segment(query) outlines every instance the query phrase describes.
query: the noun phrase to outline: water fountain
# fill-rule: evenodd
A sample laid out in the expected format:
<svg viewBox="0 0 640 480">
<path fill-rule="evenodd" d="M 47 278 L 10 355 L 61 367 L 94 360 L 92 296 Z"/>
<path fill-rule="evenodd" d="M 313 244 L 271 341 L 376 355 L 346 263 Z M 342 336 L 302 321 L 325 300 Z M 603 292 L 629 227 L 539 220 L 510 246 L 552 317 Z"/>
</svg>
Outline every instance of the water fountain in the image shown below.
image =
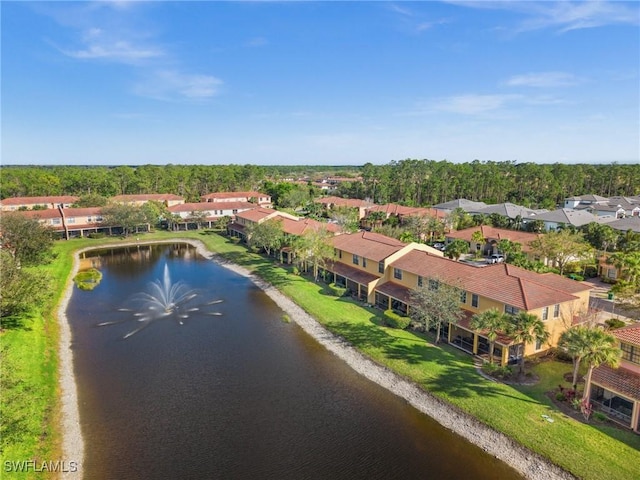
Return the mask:
<svg viewBox="0 0 640 480">
<path fill-rule="evenodd" d="M 125 335 L 123 339 L 128 338 L 145 328 L 156 320 L 169 317 L 177 319 L 179 324 L 183 325 L 185 320 L 189 318 L 192 313 L 200 311 L 207 315 L 220 316 L 221 312 L 214 312 L 204 311 L 204 307 L 221 303 L 223 300 L 215 300 L 200 304 L 193 302 L 200 295 L 194 290 L 189 288 L 187 284 L 181 280 L 175 283 L 171 282 L 168 266 L 165 262 L 163 278 L 149 283 L 149 291 L 136 294 L 130 300 L 132 307 L 118 309 L 123 312 L 133 312 L 134 320 L 140 325 Z M 130 319 L 101 322 L 97 326 L 105 326 L 123 323 Z"/>
</svg>

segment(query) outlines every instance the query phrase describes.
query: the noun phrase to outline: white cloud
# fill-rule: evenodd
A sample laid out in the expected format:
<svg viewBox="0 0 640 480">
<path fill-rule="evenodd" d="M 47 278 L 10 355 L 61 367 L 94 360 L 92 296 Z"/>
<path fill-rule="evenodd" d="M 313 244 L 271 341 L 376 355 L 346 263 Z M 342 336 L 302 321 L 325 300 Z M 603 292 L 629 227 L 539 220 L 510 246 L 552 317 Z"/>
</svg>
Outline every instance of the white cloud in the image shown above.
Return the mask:
<svg viewBox="0 0 640 480">
<path fill-rule="evenodd" d="M 84 49 L 76 50 L 60 50 L 67 56 L 78 59 L 101 59 L 124 63 L 135 63 L 141 60 L 160 57 L 165 54 L 160 49 L 153 47 L 148 47 L 136 46 L 125 40 L 119 40 L 119 41 L 99 43 L 100 42 L 91 42 Z"/>
<path fill-rule="evenodd" d="M 508 86 L 543 87 L 543 88 L 572 86 L 581 83 L 580 79 L 571 74 L 562 72 L 540 72 L 536 73 L 530 73 L 512 76 L 503 83 Z"/>
<path fill-rule="evenodd" d="M 515 94 L 495 94 L 489 95 L 467 94 L 465 95 L 453 96 L 441 100 L 435 106 L 436 110 L 462 114 L 467 115 L 476 115 L 495 111 L 500 109 L 513 102 L 523 100 L 523 96 Z"/>
<path fill-rule="evenodd" d="M 142 96 L 156 99 L 169 101 L 184 100 L 207 100 L 219 94 L 222 81 L 214 76 L 197 74 L 187 74 L 173 70 L 164 70 L 147 74 L 146 78 L 136 84 L 133 90 L 135 94 Z"/>
<path fill-rule="evenodd" d="M 262 37 L 256 37 L 249 39 L 245 44 L 245 46 L 250 47 L 260 47 L 265 46 L 268 44 L 268 40 L 266 38 Z"/>
<path fill-rule="evenodd" d="M 527 17 L 515 28 L 518 32 L 551 28 L 556 29 L 560 32 L 617 24 L 640 25 L 640 4 L 636 2 L 625 2 L 594 0 L 584 1 L 467 1 L 449 0 L 449 3 L 472 8 L 485 9 L 494 9 L 514 11 L 522 14 Z"/>
</svg>

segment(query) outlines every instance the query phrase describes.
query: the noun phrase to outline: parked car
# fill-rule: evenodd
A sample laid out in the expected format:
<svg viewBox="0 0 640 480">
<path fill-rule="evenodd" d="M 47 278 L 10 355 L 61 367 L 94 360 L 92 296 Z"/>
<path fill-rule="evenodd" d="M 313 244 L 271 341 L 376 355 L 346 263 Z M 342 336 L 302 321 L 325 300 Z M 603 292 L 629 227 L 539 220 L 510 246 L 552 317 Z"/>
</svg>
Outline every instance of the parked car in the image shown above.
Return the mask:
<svg viewBox="0 0 640 480">
<path fill-rule="evenodd" d="M 487 263 L 493 264 L 494 263 L 500 263 L 504 262 L 504 256 L 501 254 L 491 254 L 487 259 Z"/>
<path fill-rule="evenodd" d="M 439 243 L 433 243 L 433 247 L 439 250 L 444 251 L 446 246 L 442 243 L 437 242 Z"/>
</svg>

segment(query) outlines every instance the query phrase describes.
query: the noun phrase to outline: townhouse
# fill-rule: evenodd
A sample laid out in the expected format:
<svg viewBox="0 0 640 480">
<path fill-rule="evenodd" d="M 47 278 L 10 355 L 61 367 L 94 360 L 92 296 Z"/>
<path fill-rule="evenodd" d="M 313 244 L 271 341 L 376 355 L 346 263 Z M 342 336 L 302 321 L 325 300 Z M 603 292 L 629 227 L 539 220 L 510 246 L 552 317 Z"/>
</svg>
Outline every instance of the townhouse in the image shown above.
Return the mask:
<svg viewBox="0 0 640 480">
<path fill-rule="evenodd" d="M 357 210 L 359 220 L 365 216 L 367 209 L 375 205 L 371 202 L 359 199 L 350 199 L 333 196 L 319 198 L 314 200 L 314 202 L 322 205 L 326 211 L 337 208 L 345 208 Z"/>
<path fill-rule="evenodd" d="M 112 202 L 134 206 L 141 206 L 150 201 L 152 201 L 164 204 L 166 207 L 170 207 L 184 203 L 184 198 L 173 194 L 127 194 L 123 195 L 116 195 L 110 199 Z"/>
<path fill-rule="evenodd" d="M 337 236 L 331 240 L 335 249 L 335 259 L 327 265 L 328 280 L 345 287 L 351 295 L 365 302 L 406 315 L 410 314 L 412 290 L 441 282 L 457 287 L 461 290 L 460 306 L 466 316 L 457 324 L 447 325 L 442 330 L 443 339 L 471 354 L 488 355 L 489 343 L 485 334 L 473 330 L 469 325 L 474 314 L 494 308 L 511 315 L 524 311 L 535 315 L 542 319 L 550 336 L 546 344 L 540 341 L 525 345 L 516 343 L 504 334 L 497 339 L 494 354 L 501 364 L 516 363 L 520 357 L 543 352 L 556 345 L 560 335 L 588 310 L 590 285 L 553 274 L 540 274 L 506 264 L 501 264 L 479 267 L 444 258 L 442 252 L 422 244 L 407 244 L 385 236 L 369 232 L 359 232 L 354 234 Z"/>
<path fill-rule="evenodd" d="M 63 208 L 40 210 L 21 211 L 20 214 L 28 218 L 36 219 L 42 224 L 48 227 L 60 238 L 68 239 L 74 237 L 83 237 L 92 233 L 101 233 L 110 234 L 114 232 L 112 227 L 103 225 L 103 219 L 100 207 L 90 207 L 88 208 Z"/>
<path fill-rule="evenodd" d="M 60 208 L 68 208 L 76 202 L 78 201 L 79 197 L 75 196 L 39 196 L 35 197 L 12 197 L 0 200 L 0 211 L 7 211 L 32 210 L 34 209 L 39 210 L 50 209 L 54 210 Z"/>
<path fill-rule="evenodd" d="M 226 201 L 224 202 L 212 202 L 184 203 L 171 206 L 167 209 L 172 215 L 170 222 L 172 229 L 179 230 L 183 229 L 187 230 L 190 224 L 205 225 L 210 229 L 213 223 L 224 217 L 234 218 L 236 214 L 256 208 L 255 204 L 243 201 Z"/>
<path fill-rule="evenodd" d="M 252 203 L 266 208 L 270 208 L 272 204 L 271 196 L 257 191 L 248 191 L 244 192 L 219 192 L 206 194 L 200 197 L 201 202 L 221 203 L 228 202 L 239 202 Z"/>
<path fill-rule="evenodd" d="M 590 400 L 596 409 L 607 415 L 610 419 L 640 434 L 640 324 L 636 324 L 610 331 L 616 338 L 622 351 L 622 356 L 619 368 L 615 369 L 605 365 L 598 366 L 592 373 L 590 392 Z"/>
<path fill-rule="evenodd" d="M 526 254 L 531 260 L 535 260 L 535 256 L 532 252 L 530 245 L 531 242 L 541 237 L 541 234 L 527 232 L 519 230 L 510 230 L 483 225 L 476 227 L 471 227 L 466 229 L 450 232 L 445 235 L 445 241 L 447 245 L 456 239 L 461 239 L 469 243 L 470 249 L 470 253 L 480 253 L 483 255 L 490 255 L 496 253 L 502 253 L 498 249 L 498 245 L 501 240 L 508 240 L 515 243 L 519 243 L 522 247 L 522 252 Z M 485 242 L 478 243 L 472 238 L 474 233 L 479 231 Z"/>
</svg>

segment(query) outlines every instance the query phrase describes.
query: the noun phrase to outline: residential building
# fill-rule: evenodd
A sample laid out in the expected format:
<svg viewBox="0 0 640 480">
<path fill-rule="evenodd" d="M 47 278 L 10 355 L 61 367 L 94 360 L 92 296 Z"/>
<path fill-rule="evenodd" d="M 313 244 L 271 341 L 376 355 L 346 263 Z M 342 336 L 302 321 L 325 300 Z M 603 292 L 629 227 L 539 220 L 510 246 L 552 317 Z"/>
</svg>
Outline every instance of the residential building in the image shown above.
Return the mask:
<svg viewBox="0 0 640 480">
<path fill-rule="evenodd" d="M 591 380 L 590 399 L 596 410 L 601 411 L 614 421 L 640 434 L 640 322 L 633 325 L 610 331 L 616 338 L 622 351 L 620 368 L 614 369 L 606 365 L 602 365 L 594 369 Z"/>
<path fill-rule="evenodd" d="M 343 208 L 356 209 L 358 212 L 358 219 L 362 219 L 365 215 L 368 208 L 376 205 L 371 202 L 359 199 L 350 199 L 333 196 L 329 196 L 327 197 L 322 197 L 314 200 L 315 203 L 322 204 L 326 211 L 337 208 Z"/>
<path fill-rule="evenodd" d="M 461 289 L 460 306 L 466 316 L 455 325 L 447 325 L 441 330 L 445 340 L 470 353 L 481 355 L 488 353 L 488 340 L 483 333 L 474 331 L 469 325 L 474 314 L 493 308 L 508 314 L 516 314 L 521 311 L 533 314 L 542 319 L 550 336 L 548 342 L 536 342 L 526 345 L 516 343 L 505 334 L 498 337 L 494 354 L 501 364 L 515 363 L 522 355 L 527 356 L 543 352 L 556 345 L 560 335 L 588 310 L 590 285 L 553 274 L 540 274 L 505 264 L 478 267 L 444 258 L 442 252 L 421 244 L 407 244 L 386 236 L 369 232 L 358 233 L 333 237 L 332 242 L 336 252 L 335 260 L 327 266 L 328 280 L 345 287 L 351 295 L 385 310 L 390 309 L 402 314 L 411 314 L 411 291 L 434 282 L 445 282 Z"/>
<path fill-rule="evenodd" d="M 247 191 L 243 192 L 223 192 L 211 193 L 201 196 L 201 202 L 208 202 L 217 203 L 222 202 L 247 202 L 259 205 L 260 207 L 270 208 L 272 204 L 272 200 L 270 195 L 255 191 Z"/>
<path fill-rule="evenodd" d="M 0 200 L 0 211 L 9 211 L 28 210 L 39 209 L 37 210 L 48 209 L 69 208 L 73 204 L 78 201 L 79 197 L 75 196 L 38 196 L 34 197 L 11 197 Z"/>
<path fill-rule="evenodd" d="M 519 230 L 514 230 L 498 228 L 484 225 L 476 227 L 472 227 L 462 230 L 449 232 L 445 236 L 445 242 L 448 244 L 457 239 L 461 239 L 470 244 L 470 253 L 480 252 L 483 256 L 504 252 L 499 252 L 498 245 L 501 240 L 508 240 L 512 242 L 521 244 L 523 253 L 527 254 L 531 259 L 535 259 L 535 255 L 531 251 L 530 243 L 543 235 L 540 234 L 527 232 Z M 484 243 L 478 243 L 472 240 L 472 236 L 479 231 L 484 239 Z"/>
<path fill-rule="evenodd" d="M 173 194 L 126 194 L 124 195 L 118 195 L 111 197 L 111 201 L 127 205 L 137 206 L 141 206 L 150 201 L 152 201 L 164 204 L 166 207 L 170 207 L 184 203 L 184 198 Z"/>
<path fill-rule="evenodd" d="M 544 222 L 545 228 L 547 230 L 555 230 L 561 227 L 567 226 L 580 227 L 592 222 L 605 223 L 615 220 L 615 216 L 605 217 L 599 217 L 585 210 L 577 210 L 562 208 L 549 212 L 543 213 L 536 215 L 535 220 L 540 220 Z"/>
<path fill-rule="evenodd" d="M 223 217 L 230 217 L 232 220 L 236 214 L 256 208 L 256 204 L 245 202 L 230 202 L 214 202 L 184 203 L 172 206 L 167 209 L 174 216 L 170 223 L 174 229 L 188 229 L 188 225 L 193 223 L 204 224 L 211 229 L 212 224 Z"/>
<path fill-rule="evenodd" d="M 484 208 L 488 206 L 487 203 L 468 200 L 464 198 L 460 198 L 446 202 L 435 205 L 431 208 L 444 211 L 446 213 L 450 213 L 457 208 L 459 208 L 468 213 Z"/>
<path fill-rule="evenodd" d="M 520 228 L 527 220 L 534 219 L 537 214 L 548 212 L 546 209 L 531 209 L 511 203 L 502 203 L 498 204 L 488 205 L 484 207 L 468 209 L 468 213 L 473 214 L 488 215 L 497 214 L 506 218 L 513 222 L 521 222 L 516 228 Z"/>
<path fill-rule="evenodd" d="M 60 238 L 68 239 L 74 237 L 83 237 L 92 233 L 100 233 L 111 234 L 114 229 L 119 232 L 118 228 L 103 225 L 102 208 L 98 207 L 92 207 L 88 208 L 64 208 L 40 210 L 20 211 L 19 213 L 28 218 L 36 219 L 42 224 L 53 230 Z"/>
</svg>

